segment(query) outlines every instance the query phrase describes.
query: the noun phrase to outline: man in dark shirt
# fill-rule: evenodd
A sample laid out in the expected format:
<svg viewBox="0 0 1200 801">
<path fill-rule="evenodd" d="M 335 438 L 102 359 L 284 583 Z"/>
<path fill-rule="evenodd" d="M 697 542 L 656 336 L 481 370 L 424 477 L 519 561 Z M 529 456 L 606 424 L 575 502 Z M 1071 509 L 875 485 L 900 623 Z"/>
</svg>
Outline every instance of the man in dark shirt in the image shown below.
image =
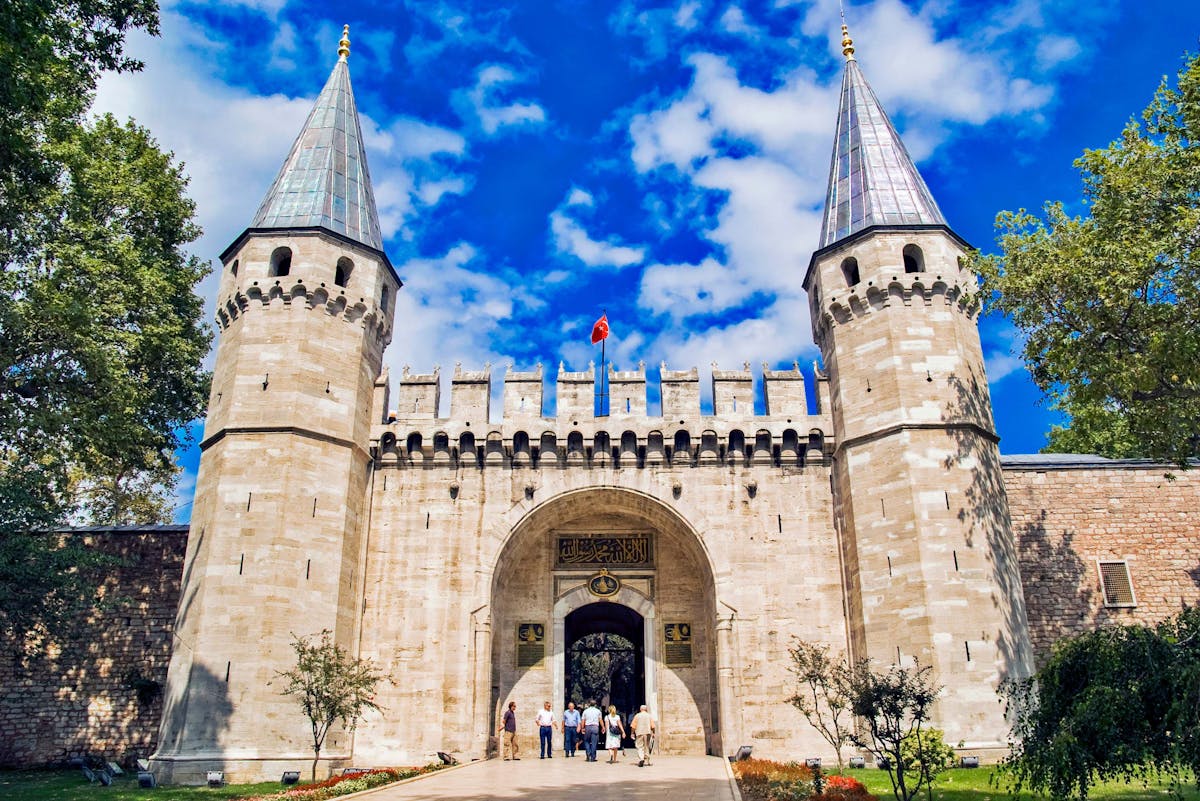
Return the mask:
<svg viewBox="0 0 1200 801">
<path fill-rule="evenodd" d="M 519 760 L 518 754 L 517 727 L 515 710 L 517 705 L 515 701 L 510 701 L 508 707 L 503 716 L 503 721 L 499 731 L 502 735 L 503 755 L 504 760 Z"/>
</svg>

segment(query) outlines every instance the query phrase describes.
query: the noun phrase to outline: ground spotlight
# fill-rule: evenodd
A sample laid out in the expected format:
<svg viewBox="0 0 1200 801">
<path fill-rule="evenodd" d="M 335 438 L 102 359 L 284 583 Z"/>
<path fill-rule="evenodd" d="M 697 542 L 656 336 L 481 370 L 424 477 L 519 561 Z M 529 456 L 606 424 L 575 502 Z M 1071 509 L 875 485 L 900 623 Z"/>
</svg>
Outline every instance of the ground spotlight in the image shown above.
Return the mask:
<svg viewBox="0 0 1200 801">
<path fill-rule="evenodd" d="M 286 771 L 282 773 L 281 784 L 286 786 L 298 783 L 300 775 L 300 771 Z"/>
<path fill-rule="evenodd" d="M 140 770 L 137 775 L 138 784 L 140 788 L 154 788 L 157 786 L 154 774 L 148 771 Z"/>
<path fill-rule="evenodd" d="M 211 788 L 218 788 L 225 785 L 223 771 L 208 771 L 206 774 L 207 785 Z"/>
</svg>

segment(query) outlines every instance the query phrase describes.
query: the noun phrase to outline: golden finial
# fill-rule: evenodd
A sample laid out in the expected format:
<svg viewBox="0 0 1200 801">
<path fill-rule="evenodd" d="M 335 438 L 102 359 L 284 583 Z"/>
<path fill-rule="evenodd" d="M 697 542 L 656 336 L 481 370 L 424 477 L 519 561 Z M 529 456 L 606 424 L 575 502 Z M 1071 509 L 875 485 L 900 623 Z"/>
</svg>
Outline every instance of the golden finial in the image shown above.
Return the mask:
<svg viewBox="0 0 1200 801">
<path fill-rule="evenodd" d="M 847 61 L 851 61 L 855 60 L 854 54 L 855 50 L 852 39 L 849 34 L 847 25 L 843 23 L 841 27 L 842 31 L 842 51 Z"/>
<path fill-rule="evenodd" d="M 339 59 L 345 60 L 350 54 L 349 26 L 347 23 L 344 27 L 341 40 L 339 42 L 338 54 Z"/>
</svg>

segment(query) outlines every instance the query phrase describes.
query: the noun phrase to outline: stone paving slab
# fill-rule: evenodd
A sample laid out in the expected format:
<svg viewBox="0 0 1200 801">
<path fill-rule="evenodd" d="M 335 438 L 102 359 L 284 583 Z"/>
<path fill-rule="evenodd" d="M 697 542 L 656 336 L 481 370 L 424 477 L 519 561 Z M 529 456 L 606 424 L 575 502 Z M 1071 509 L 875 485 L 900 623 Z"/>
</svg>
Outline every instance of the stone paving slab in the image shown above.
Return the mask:
<svg viewBox="0 0 1200 801">
<path fill-rule="evenodd" d="M 436 773 L 405 784 L 371 791 L 366 801 L 445 801 L 449 799 L 467 799 L 521 801 L 578 801 L 581 797 L 601 801 L 629 801 L 647 799 L 658 801 L 742 801 L 731 778 L 726 760 L 719 757 L 693 756 L 656 756 L 651 765 L 638 769 L 635 753 L 630 748 L 617 764 L 606 764 L 604 754 L 597 763 L 587 763 L 582 753 L 569 759 L 558 753 L 552 759 L 524 756 L 519 761 L 487 760 L 442 773 Z"/>
</svg>

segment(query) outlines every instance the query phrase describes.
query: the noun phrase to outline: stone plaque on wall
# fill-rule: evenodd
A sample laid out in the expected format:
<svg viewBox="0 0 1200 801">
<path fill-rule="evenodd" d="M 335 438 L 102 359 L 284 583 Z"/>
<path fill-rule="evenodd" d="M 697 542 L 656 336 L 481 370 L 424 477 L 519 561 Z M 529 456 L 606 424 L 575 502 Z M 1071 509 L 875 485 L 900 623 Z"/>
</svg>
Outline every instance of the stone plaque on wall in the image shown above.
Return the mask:
<svg viewBox="0 0 1200 801">
<path fill-rule="evenodd" d="M 516 667 L 536 667 L 542 663 L 545 653 L 545 625 L 541 623 L 518 623 L 517 628 L 516 659 Z"/>
<path fill-rule="evenodd" d="M 690 623 L 682 622 L 664 623 L 664 664 L 671 666 L 689 666 L 693 663 L 692 640 L 692 628 Z"/>
<path fill-rule="evenodd" d="M 635 534 L 593 535 L 582 534 L 562 535 L 557 537 L 556 563 L 558 567 L 588 566 L 623 567 L 643 567 L 651 565 L 653 560 L 650 533 Z"/>
</svg>

